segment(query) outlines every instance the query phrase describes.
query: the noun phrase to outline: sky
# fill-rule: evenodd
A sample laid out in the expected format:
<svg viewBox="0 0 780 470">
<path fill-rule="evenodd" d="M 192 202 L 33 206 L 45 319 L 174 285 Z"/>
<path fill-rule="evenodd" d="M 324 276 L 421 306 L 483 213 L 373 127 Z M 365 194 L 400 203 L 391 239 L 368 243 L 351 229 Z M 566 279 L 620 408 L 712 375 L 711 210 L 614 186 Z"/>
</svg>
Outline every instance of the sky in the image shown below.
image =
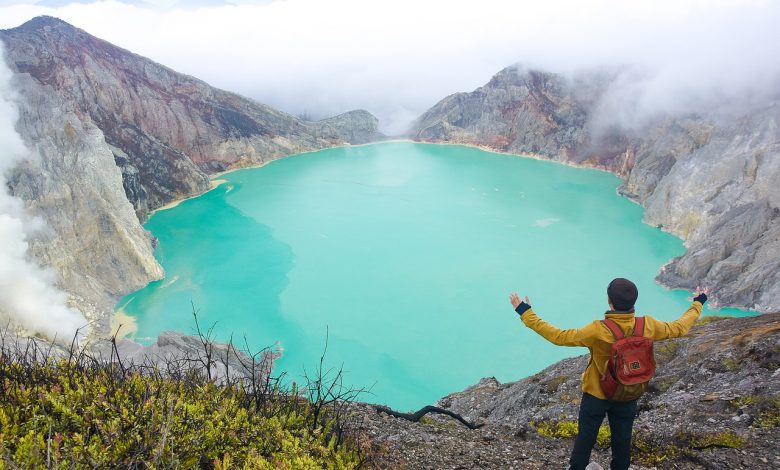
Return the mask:
<svg viewBox="0 0 780 470">
<path fill-rule="evenodd" d="M 92 1 L 70 2 L 66 0 L 18 1 L 0 0 L 0 28 L 14 27 L 37 15 L 53 15 L 111 42 L 224 89 L 231 90 L 293 114 L 322 118 L 360 107 L 379 116 L 381 129 L 390 134 L 401 133 L 413 119 L 445 96 L 458 91 L 470 91 L 486 83 L 499 70 L 514 63 L 560 72 L 604 65 L 630 66 L 632 71 L 615 95 L 626 102 L 621 119 L 632 120 L 634 115 L 680 109 L 718 99 L 760 96 L 775 86 L 780 75 L 780 2 L 753 0 L 567 0 L 521 1 L 489 0 L 472 1 L 406 0 L 198 0 Z"/>
</svg>

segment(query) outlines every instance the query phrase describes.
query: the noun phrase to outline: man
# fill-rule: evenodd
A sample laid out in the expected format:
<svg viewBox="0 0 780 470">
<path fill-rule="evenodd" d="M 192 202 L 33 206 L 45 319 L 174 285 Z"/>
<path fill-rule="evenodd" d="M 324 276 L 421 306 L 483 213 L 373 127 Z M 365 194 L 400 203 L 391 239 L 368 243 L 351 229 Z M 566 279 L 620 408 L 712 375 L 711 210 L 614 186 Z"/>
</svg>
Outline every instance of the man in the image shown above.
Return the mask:
<svg viewBox="0 0 780 470">
<path fill-rule="evenodd" d="M 510 295 L 510 301 L 524 324 L 554 344 L 564 346 L 583 346 L 590 350 L 590 360 L 582 376 L 582 388 L 583 394 L 579 412 L 578 433 L 570 460 L 570 470 L 582 470 L 588 465 L 597 434 L 605 415 L 608 419 L 611 432 L 612 470 L 624 470 L 629 468 L 633 420 L 636 414 L 637 400 L 622 402 L 608 400 L 600 385 L 600 378 L 606 369 L 611 346 L 615 339 L 609 328 L 598 319 L 579 329 L 561 330 L 539 318 L 532 308 L 528 296 L 523 302 L 516 292 Z M 612 319 L 627 337 L 633 334 L 635 320 L 634 305 L 638 296 L 638 290 L 634 283 L 624 278 L 616 278 L 608 285 L 607 292 L 610 310 L 605 313 L 605 318 Z M 669 322 L 659 321 L 649 316 L 645 317 L 644 336 L 658 341 L 685 335 L 698 318 L 707 299 L 708 289 L 697 288 L 692 305 L 679 319 Z"/>
</svg>

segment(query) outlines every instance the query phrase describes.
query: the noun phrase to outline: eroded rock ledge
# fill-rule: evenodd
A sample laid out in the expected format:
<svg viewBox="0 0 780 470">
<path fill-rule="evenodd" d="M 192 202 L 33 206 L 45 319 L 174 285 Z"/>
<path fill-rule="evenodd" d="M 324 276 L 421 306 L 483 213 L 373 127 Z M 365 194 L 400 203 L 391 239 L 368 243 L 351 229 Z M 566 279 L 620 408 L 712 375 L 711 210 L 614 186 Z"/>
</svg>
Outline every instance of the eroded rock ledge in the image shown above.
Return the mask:
<svg viewBox="0 0 780 470">
<path fill-rule="evenodd" d="M 687 337 L 656 343 L 657 374 L 648 393 L 640 399 L 639 412 L 635 427 L 634 467 L 683 468 L 768 468 L 780 465 L 780 456 L 776 444 L 780 437 L 780 312 L 744 318 L 722 319 L 695 326 Z M 471 387 L 438 400 L 438 406 L 451 410 L 470 420 L 485 423 L 481 429 L 470 430 L 447 418 L 432 417 L 420 424 L 376 413 L 370 405 L 356 405 L 361 429 L 384 453 L 379 466 L 386 468 L 565 468 L 573 442 L 573 437 L 553 437 L 576 435 L 576 423 L 580 396 L 580 376 L 588 360 L 586 355 L 561 361 L 528 378 L 503 384 L 490 377 Z M 594 460 L 608 469 L 609 446 L 600 445 L 594 453 Z"/>
</svg>

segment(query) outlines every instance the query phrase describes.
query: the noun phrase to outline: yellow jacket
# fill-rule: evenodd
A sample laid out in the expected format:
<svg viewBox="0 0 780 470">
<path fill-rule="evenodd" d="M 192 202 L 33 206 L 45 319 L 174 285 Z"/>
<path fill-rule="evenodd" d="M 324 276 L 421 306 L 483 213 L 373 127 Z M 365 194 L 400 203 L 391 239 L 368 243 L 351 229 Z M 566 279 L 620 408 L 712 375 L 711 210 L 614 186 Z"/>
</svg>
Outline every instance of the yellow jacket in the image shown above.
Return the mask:
<svg viewBox="0 0 780 470">
<path fill-rule="evenodd" d="M 606 368 L 612 343 L 615 341 L 612 332 L 600 320 L 596 320 L 581 328 L 562 330 L 541 319 L 531 308 L 526 311 L 520 316 L 524 324 L 549 341 L 557 345 L 566 346 L 580 346 L 587 347 L 590 351 L 590 361 L 582 376 L 582 391 L 601 399 L 606 399 L 600 384 L 600 379 Z M 669 322 L 660 321 L 649 316 L 645 316 L 644 336 L 659 340 L 683 336 L 688 332 L 700 315 L 703 307 L 702 303 L 694 301 L 691 306 L 679 319 Z M 627 336 L 632 335 L 635 321 L 634 311 L 622 312 L 606 311 L 605 318 L 613 319 Z"/>
</svg>

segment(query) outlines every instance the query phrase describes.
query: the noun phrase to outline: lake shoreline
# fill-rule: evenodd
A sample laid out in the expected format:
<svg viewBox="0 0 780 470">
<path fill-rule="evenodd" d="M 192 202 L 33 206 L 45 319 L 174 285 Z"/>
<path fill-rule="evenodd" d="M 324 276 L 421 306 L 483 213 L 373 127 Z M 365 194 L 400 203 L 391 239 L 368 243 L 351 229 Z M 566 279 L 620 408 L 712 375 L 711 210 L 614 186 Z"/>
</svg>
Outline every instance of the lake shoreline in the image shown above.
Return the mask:
<svg viewBox="0 0 780 470">
<path fill-rule="evenodd" d="M 690 304 L 684 291 L 669 292 L 654 281 L 657 268 L 685 250 L 679 239 L 641 223 L 642 209 L 614 194 L 620 178 L 600 172 L 584 172 L 512 158 L 471 146 L 405 143 L 329 149 L 310 158 L 290 158 L 263 171 L 218 175 L 240 189 L 226 196 L 227 187 L 145 225 L 160 241 L 157 254 L 166 271 L 166 279 L 182 276 L 176 284 L 164 281 L 129 296 L 123 312 L 138 317 L 138 338 L 151 338 L 165 330 L 183 331 L 191 321 L 190 303 L 194 302 L 205 325 L 218 322 L 219 341 L 238 331 L 259 347 L 281 340 L 286 352 L 279 369 L 296 374 L 302 365 L 311 364 L 327 329 L 336 338 L 330 351 L 337 361 L 348 362 L 354 383 L 379 383 L 375 390 L 378 402 L 412 408 L 420 397 L 430 401 L 490 374 L 502 381 L 518 379 L 564 356 L 565 351 L 546 351 L 534 342 L 535 358 L 519 368 L 510 363 L 529 352 L 507 309 L 505 294 L 519 287 L 539 297 L 538 309 L 552 322 L 567 329 L 606 310 L 601 294 L 609 279 L 619 276 L 635 279 L 645 299 L 639 308 L 666 321 Z M 561 276 L 578 292 L 579 313 L 564 314 L 575 297 L 557 295 L 550 290 Z M 477 347 L 465 358 L 447 334 L 466 335 Z M 535 277 L 518 265 L 559 267 Z M 453 325 L 450 332 L 430 336 L 444 317 Z M 616 247 L 631 255 L 624 260 L 610 257 Z M 428 364 L 413 365 L 424 348 Z M 452 372 L 452 360 L 463 366 Z M 392 336 L 403 329 L 404 339 Z M 604 230 L 614 235 L 605 241 Z M 316 299 L 314 308 L 306 299 Z"/>
<path fill-rule="evenodd" d="M 185 201 L 196 198 L 213 190 L 229 180 L 220 178 L 238 171 L 261 168 L 278 161 L 293 157 L 306 155 L 332 149 L 349 148 L 357 148 L 377 145 L 403 143 L 438 146 L 457 146 L 476 149 L 499 155 L 524 158 L 561 165 L 574 168 L 595 170 L 612 174 L 625 182 L 624 178 L 605 168 L 589 165 L 551 159 L 541 154 L 525 153 L 514 153 L 502 151 L 486 146 L 469 143 L 416 141 L 412 139 L 393 139 L 361 144 L 341 145 L 292 154 L 266 161 L 237 168 L 233 168 L 208 175 L 211 185 L 206 191 L 187 197 L 174 200 L 150 212 L 149 218 L 159 211 L 167 210 L 175 207 Z M 640 204 L 630 198 L 625 198 L 631 201 L 641 206 Z M 623 198 L 625 196 L 618 192 Z"/>
<path fill-rule="evenodd" d="M 138 330 L 137 318 L 126 313 L 124 310 L 120 308 L 114 312 L 111 318 L 110 327 L 111 336 L 117 339 L 125 339 L 134 337 Z"/>
<path fill-rule="evenodd" d="M 150 212 L 149 218 L 158 212 L 166 210 L 171 209 L 188 200 L 196 198 L 201 196 L 215 189 L 225 183 L 229 181 L 225 179 L 215 179 L 211 178 L 210 181 L 210 187 L 205 191 L 201 193 L 191 196 L 184 198 L 174 200 Z"/>
</svg>

